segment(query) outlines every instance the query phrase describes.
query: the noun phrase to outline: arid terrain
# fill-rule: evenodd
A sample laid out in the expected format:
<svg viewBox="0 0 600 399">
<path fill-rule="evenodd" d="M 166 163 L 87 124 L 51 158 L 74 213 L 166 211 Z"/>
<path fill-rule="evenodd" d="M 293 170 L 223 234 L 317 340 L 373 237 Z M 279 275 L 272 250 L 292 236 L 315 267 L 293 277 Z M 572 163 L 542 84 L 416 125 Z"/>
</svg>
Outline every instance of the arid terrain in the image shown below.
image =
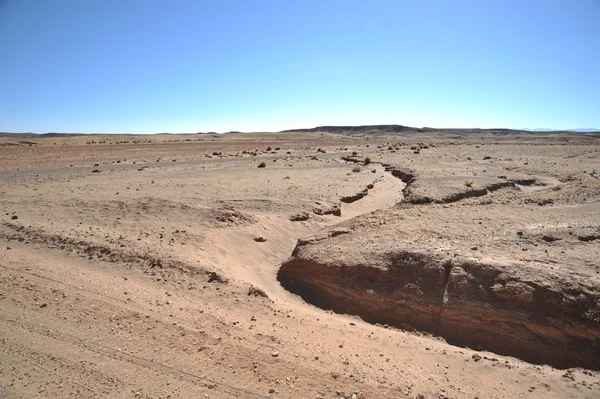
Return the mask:
<svg viewBox="0 0 600 399">
<path fill-rule="evenodd" d="M 600 134 L 486 131 L 320 129 L 304 132 L 171 135 L 0 136 L 0 398 L 600 398 Z"/>
</svg>

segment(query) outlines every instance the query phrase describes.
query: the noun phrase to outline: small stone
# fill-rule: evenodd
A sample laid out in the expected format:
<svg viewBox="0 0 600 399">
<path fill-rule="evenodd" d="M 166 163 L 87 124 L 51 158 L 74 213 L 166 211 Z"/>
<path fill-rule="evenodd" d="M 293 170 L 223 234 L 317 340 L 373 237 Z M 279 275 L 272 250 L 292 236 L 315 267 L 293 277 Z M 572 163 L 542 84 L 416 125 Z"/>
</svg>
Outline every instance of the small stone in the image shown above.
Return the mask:
<svg viewBox="0 0 600 399">
<path fill-rule="evenodd" d="M 254 286 L 250 286 L 248 291 L 248 295 L 251 296 L 251 295 L 264 297 L 265 298 L 269 298 L 265 291 L 259 288 Z"/>
<path fill-rule="evenodd" d="M 271 355 L 273 357 L 277 357 L 279 356 L 279 352 L 272 352 Z"/>
<path fill-rule="evenodd" d="M 228 281 L 217 273 L 215 272 L 211 272 L 209 275 L 208 283 L 215 282 L 220 283 L 227 284 Z"/>
<path fill-rule="evenodd" d="M 309 214 L 305 212 L 300 212 L 302 213 L 295 214 L 291 216 L 290 216 L 289 220 L 294 222 L 297 221 L 305 221 L 309 219 Z"/>
</svg>

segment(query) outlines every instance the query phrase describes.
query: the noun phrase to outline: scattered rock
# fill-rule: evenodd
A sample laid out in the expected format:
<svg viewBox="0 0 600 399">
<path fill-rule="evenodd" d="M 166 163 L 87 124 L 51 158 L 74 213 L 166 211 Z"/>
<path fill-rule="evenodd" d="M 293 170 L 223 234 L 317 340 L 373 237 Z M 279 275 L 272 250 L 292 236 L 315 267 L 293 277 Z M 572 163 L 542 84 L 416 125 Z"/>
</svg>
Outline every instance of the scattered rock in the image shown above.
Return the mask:
<svg viewBox="0 0 600 399">
<path fill-rule="evenodd" d="M 289 220 L 294 222 L 299 221 L 305 221 L 309 219 L 309 214 L 305 212 L 300 212 L 302 213 L 293 214 L 295 215 L 290 216 Z"/>
<path fill-rule="evenodd" d="M 13 215 L 11 218 L 11 220 L 17 220 L 18 218 L 18 216 L 17 215 Z"/>
<path fill-rule="evenodd" d="M 257 237 L 255 237 L 254 240 L 256 242 L 266 242 L 267 240 L 267 239 L 261 236 Z"/>
<path fill-rule="evenodd" d="M 277 357 L 279 356 L 279 352 L 272 352 L 271 355 L 273 357 Z"/>
<path fill-rule="evenodd" d="M 318 215 L 328 215 L 330 214 L 336 216 L 341 216 L 341 209 L 340 204 L 330 204 L 329 206 L 325 205 L 321 207 L 315 207 L 313 210 L 314 213 Z"/>
<path fill-rule="evenodd" d="M 249 288 L 248 293 L 249 297 L 250 296 L 252 295 L 256 297 L 258 296 L 266 298 L 269 298 L 265 291 L 257 287 L 251 285 Z"/>
<path fill-rule="evenodd" d="M 587 235 L 585 236 L 578 236 L 578 240 L 586 242 L 588 242 L 600 239 L 600 235 Z"/>
<path fill-rule="evenodd" d="M 210 272 L 209 275 L 208 283 L 215 282 L 220 283 L 227 284 L 228 280 L 223 277 L 217 273 L 213 271 L 214 272 Z"/>
<path fill-rule="evenodd" d="M 562 239 L 553 236 L 545 235 L 541 238 L 546 242 L 552 242 L 557 241 Z"/>
</svg>

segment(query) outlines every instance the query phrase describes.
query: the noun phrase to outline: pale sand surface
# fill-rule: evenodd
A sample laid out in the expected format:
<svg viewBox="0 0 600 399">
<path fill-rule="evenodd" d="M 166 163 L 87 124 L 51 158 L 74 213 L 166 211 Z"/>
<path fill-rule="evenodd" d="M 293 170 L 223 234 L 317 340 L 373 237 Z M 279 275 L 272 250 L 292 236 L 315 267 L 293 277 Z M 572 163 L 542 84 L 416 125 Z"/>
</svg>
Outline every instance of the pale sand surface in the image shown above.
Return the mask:
<svg viewBox="0 0 600 399">
<path fill-rule="evenodd" d="M 480 187 L 505 175 L 515 179 L 533 176 L 547 185 L 541 195 L 533 186 L 518 193 L 495 194 L 493 203 L 477 209 L 477 220 L 504 213 L 503 201 L 518 195 L 517 213 L 530 206 L 521 195 L 539 199 L 545 192 L 590 198 L 578 204 L 597 217 L 599 180 L 590 176 L 592 169 L 600 169 L 600 147 L 597 141 L 547 139 L 534 145 L 516 137 L 512 143 L 484 138 L 452 145 L 445 139 L 434 139 L 436 146 L 415 155 L 409 147 L 423 138 L 341 136 L 326 134 L 277 133 L 244 135 L 121 136 L 27 139 L 32 145 L 0 137 L 0 397 L 221 398 L 334 398 L 356 393 L 358 398 L 439 397 L 464 398 L 594 398 L 600 396 L 600 374 L 579 368 L 567 372 L 544 365 L 535 365 L 510 357 L 448 345 L 442 338 L 366 323 L 357 317 L 321 310 L 282 288 L 276 277 L 280 264 L 290 256 L 298 239 L 366 214 L 391 208 L 398 215 L 405 185 L 379 163 L 398 165 L 418 171 L 421 177 L 413 189 L 434 199 L 464 190 L 467 179 Z M 432 205 L 436 211 L 406 210 L 410 230 L 423 239 L 440 225 L 434 215 L 448 205 L 449 215 L 459 215 L 458 204 Z M 585 249 L 566 246 L 563 250 L 582 261 L 572 266 L 596 278 L 598 241 Z M 355 164 L 342 160 L 354 151 L 375 161 L 353 173 Z M 435 245 L 449 245 L 460 253 L 479 243 L 461 243 L 459 230 L 456 237 Z M 512 256 L 500 246 L 482 250 L 483 256 Z M 352 203 L 340 203 L 340 199 L 363 191 L 372 183 L 367 195 Z M 269 299 L 247 294 L 250 284 L 265 291 Z M 214 271 L 229 283 L 207 282 Z M 304 221 L 290 221 L 290 216 L 305 213 L 310 217 Z M 387 143 L 408 143 L 392 153 Z M 323 213 L 341 205 L 341 216 Z M 550 191 L 554 186 L 566 184 L 565 191 Z M 598 219 L 586 221 L 594 228 Z M 264 159 L 266 168 L 256 167 Z"/>
</svg>

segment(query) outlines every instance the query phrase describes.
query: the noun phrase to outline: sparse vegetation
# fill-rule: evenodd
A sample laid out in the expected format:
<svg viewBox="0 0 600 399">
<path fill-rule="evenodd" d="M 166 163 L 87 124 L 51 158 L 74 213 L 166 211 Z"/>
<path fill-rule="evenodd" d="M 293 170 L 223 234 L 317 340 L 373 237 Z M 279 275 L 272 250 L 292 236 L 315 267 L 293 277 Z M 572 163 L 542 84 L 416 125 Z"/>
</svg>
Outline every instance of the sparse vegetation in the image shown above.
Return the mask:
<svg viewBox="0 0 600 399">
<path fill-rule="evenodd" d="M 352 168 L 352 172 L 357 173 L 361 171 L 361 167 L 357 165 Z"/>
<path fill-rule="evenodd" d="M 364 159 L 364 164 L 367 165 L 371 163 L 371 161 L 372 161 L 370 156 L 366 156 Z"/>
<path fill-rule="evenodd" d="M 258 168 L 265 168 L 267 165 L 266 161 L 261 161 L 258 166 Z"/>
<path fill-rule="evenodd" d="M 474 183 L 474 181 L 466 181 L 464 182 L 465 186 L 466 186 L 470 188 L 473 187 Z"/>
<path fill-rule="evenodd" d="M 359 154 L 355 151 L 353 151 L 352 154 L 352 156 L 356 156 Z"/>
</svg>

